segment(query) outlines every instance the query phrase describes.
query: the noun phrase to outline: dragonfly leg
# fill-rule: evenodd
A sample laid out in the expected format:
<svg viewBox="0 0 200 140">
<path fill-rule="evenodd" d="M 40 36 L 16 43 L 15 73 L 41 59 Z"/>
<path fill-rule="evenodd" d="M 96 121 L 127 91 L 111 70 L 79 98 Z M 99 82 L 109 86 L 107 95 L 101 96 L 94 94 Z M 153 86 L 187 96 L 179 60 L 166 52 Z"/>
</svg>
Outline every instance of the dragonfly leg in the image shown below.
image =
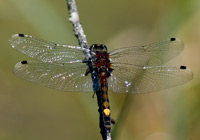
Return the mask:
<svg viewBox="0 0 200 140">
<path fill-rule="evenodd" d="M 111 120 L 111 124 L 115 124 L 115 121 L 112 117 Z"/>
</svg>

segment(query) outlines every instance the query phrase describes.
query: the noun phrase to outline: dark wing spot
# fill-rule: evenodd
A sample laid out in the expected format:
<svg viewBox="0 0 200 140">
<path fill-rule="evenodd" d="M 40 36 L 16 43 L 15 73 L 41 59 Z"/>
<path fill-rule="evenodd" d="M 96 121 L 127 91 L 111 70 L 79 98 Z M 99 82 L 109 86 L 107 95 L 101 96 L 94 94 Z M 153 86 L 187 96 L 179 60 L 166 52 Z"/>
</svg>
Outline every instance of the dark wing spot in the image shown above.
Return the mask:
<svg viewBox="0 0 200 140">
<path fill-rule="evenodd" d="M 188 67 L 184 66 L 180 66 L 180 69 L 186 69 Z"/>
<path fill-rule="evenodd" d="M 171 38 L 170 41 L 175 41 L 177 39 L 175 38 Z"/>
<path fill-rule="evenodd" d="M 27 64 L 27 61 L 21 61 L 21 64 Z"/>
<path fill-rule="evenodd" d="M 18 36 L 22 37 L 26 36 L 23 34 L 18 34 Z"/>
</svg>

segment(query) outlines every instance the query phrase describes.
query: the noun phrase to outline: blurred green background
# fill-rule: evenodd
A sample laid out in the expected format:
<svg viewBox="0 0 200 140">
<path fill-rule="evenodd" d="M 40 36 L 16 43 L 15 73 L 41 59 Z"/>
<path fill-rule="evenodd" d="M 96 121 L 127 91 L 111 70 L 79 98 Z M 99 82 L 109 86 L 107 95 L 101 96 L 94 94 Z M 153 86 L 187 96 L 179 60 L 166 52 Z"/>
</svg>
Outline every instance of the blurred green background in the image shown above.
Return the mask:
<svg viewBox="0 0 200 140">
<path fill-rule="evenodd" d="M 130 95 L 110 93 L 111 110 L 112 116 L 116 121 L 116 125 L 112 127 L 114 140 L 195 140 L 200 139 L 200 73 L 200 12 L 200 0 L 134 0 L 103 0 L 99 1 L 95 0 L 79 0 L 77 3 L 81 21 L 88 40 L 89 44 L 101 42 L 108 46 L 109 51 L 117 48 L 150 43 L 167 39 L 171 37 L 178 37 L 185 43 L 185 50 L 175 59 L 170 62 L 175 65 L 185 65 L 191 68 L 194 73 L 194 79 L 190 82 L 184 85 L 150 94 L 136 95 Z M 89 94 L 83 93 L 68 93 L 50 89 L 22 80 L 14 76 L 13 72 L 13 68 L 16 63 L 22 60 L 31 59 L 13 50 L 7 41 L 11 35 L 17 33 L 22 33 L 35 36 L 49 41 L 67 44 L 78 45 L 77 40 L 74 35 L 72 26 L 68 19 L 68 13 L 65 0 L 0 0 L 0 102 L 0 140 L 81 140 L 101 140 L 96 99 L 92 97 L 93 93 Z"/>
</svg>

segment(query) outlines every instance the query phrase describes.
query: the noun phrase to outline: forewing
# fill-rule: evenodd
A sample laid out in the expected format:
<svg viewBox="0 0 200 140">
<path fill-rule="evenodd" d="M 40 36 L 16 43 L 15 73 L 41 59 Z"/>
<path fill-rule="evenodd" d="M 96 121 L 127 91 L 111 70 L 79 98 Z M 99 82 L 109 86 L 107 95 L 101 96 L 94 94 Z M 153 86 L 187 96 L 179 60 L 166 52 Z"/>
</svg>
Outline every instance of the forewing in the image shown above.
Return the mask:
<svg viewBox="0 0 200 140">
<path fill-rule="evenodd" d="M 111 63 L 116 64 L 129 64 L 145 66 L 153 66 L 160 65 L 165 63 L 176 56 L 183 50 L 183 46 L 184 46 L 181 40 L 177 38 L 171 38 L 171 39 L 147 45 L 142 46 L 138 46 L 123 48 L 115 50 L 110 53 L 110 59 Z"/>
<path fill-rule="evenodd" d="M 80 62 L 82 61 L 84 57 L 83 53 L 82 48 L 77 46 L 63 45 L 46 41 L 38 38 L 22 34 L 16 34 L 12 36 L 9 41 L 12 47 L 18 51 L 32 58 L 39 60 L 43 62 L 65 63 L 73 63 Z"/>
<path fill-rule="evenodd" d="M 23 61 L 16 64 L 14 70 L 15 75 L 21 78 L 43 86 L 63 91 L 67 91 L 72 92 L 70 91 L 77 92 L 92 92 L 92 83 L 91 78 L 90 76 L 86 76 L 84 75 L 86 71 L 87 67 L 87 65 L 82 63 L 76 63 L 68 64 L 70 63 L 64 64 L 65 63 L 61 64 L 43 63 L 38 61 Z"/>
<path fill-rule="evenodd" d="M 118 64 L 120 65 L 114 65 L 113 68 L 114 69 L 109 78 L 109 89 L 117 93 L 131 93 L 135 94 L 140 93 L 148 93 L 153 92 L 172 87 L 183 84 L 189 81 L 193 78 L 193 74 L 190 69 L 184 66 L 177 67 L 173 66 L 157 66 L 145 67 L 129 65 L 122 65 Z"/>
</svg>

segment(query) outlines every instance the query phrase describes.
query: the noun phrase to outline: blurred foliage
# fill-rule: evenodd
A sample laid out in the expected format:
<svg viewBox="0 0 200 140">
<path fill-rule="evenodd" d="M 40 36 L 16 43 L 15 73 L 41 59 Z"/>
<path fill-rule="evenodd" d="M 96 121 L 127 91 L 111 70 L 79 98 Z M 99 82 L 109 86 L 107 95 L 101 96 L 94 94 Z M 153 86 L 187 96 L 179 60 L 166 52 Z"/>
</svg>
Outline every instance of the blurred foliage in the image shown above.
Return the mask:
<svg viewBox="0 0 200 140">
<path fill-rule="evenodd" d="M 193 71 L 195 77 L 190 83 L 174 88 L 158 92 L 153 94 L 139 95 L 126 95 L 110 93 L 110 97 L 112 117 L 117 121 L 115 126 L 112 127 L 113 133 L 113 139 L 122 140 L 195 140 L 200 139 L 200 113 L 199 109 L 200 105 L 200 67 L 199 62 L 200 58 L 199 54 L 200 50 L 199 46 L 200 42 L 200 0 L 151 0 L 147 1 L 141 0 L 140 1 L 126 0 L 122 1 L 110 0 L 93 1 L 89 0 L 79 1 L 77 3 L 82 24 L 90 44 L 97 42 L 101 42 L 106 44 L 110 51 L 117 48 L 150 43 L 172 37 L 177 37 L 182 39 L 185 44 L 185 49 L 182 54 L 172 61 L 176 65 L 182 64 L 190 67 Z M 12 70 L 16 62 L 29 58 L 12 49 L 8 43 L 8 40 L 12 34 L 18 33 L 22 33 L 42 38 L 49 41 L 68 44 L 77 45 L 78 43 L 74 35 L 71 23 L 68 20 L 68 13 L 65 0 L 56 1 L 52 0 L 0 0 L 0 35 L 1 39 L 0 64 L 0 139 L 5 140 L 53 140 L 58 139 L 62 140 L 69 139 L 77 140 L 91 139 L 100 140 L 99 124 L 96 99 L 92 98 L 93 93 L 89 94 L 68 93 L 57 91 L 39 86 L 17 78 L 13 74 Z"/>
</svg>

